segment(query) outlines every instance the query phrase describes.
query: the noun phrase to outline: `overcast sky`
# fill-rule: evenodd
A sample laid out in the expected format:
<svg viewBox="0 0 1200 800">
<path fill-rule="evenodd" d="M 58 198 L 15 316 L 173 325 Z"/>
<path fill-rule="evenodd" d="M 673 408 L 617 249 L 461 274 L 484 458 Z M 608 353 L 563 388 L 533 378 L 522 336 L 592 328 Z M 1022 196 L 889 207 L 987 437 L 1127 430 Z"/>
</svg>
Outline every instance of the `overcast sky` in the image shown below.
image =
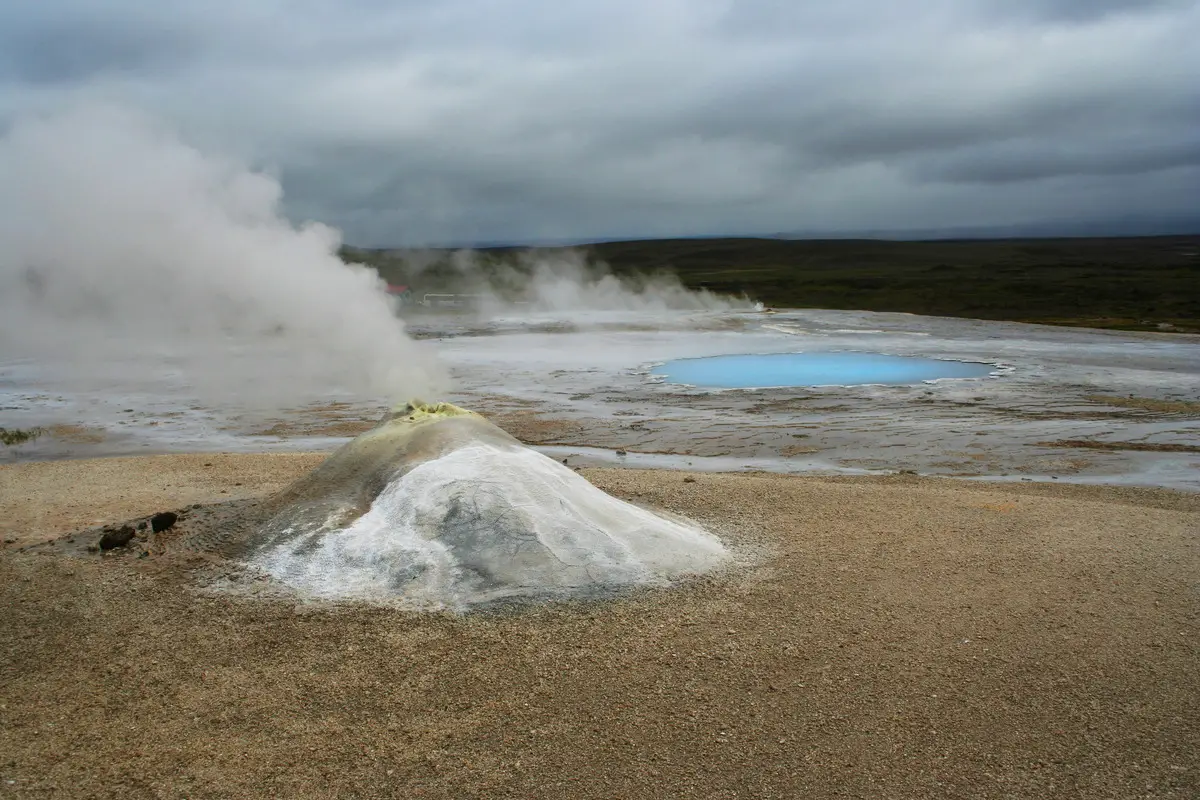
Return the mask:
<svg viewBox="0 0 1200 800">
<path fill-rule="evenodd" d="M 281 176 L 288 214 L 343 228 L 347 242 L 364 245 L 679 235 L 920 229 L 1200 217 L 1200 0 L 367 0 L 13 0 L 0 4 L 0 122 L 89 96 L 119 100 L 164 116 L 198 146 L 231 152 Z"/>
</svg>

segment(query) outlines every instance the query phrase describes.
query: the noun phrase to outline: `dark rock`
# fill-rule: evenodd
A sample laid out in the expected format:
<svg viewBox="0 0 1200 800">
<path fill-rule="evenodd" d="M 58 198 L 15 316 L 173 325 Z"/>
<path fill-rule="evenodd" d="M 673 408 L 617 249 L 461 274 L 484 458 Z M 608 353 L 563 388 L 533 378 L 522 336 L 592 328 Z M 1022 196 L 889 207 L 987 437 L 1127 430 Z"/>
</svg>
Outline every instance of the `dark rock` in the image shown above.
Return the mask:
<svg viewBox="0 0 1200 800">
<path fill-rule="evenodd" d="M 137 526 L 137 530 L 141 531 L 146 529 L 147 525 L 147 521 L 141 521 Z"/>
<path fill-rule="evenodd" d="M 627 455 L 627 451 L 623 449 L 617 449 L 614 453 L 618 456 L 623 456 Z"/>
<path fill-rule="evenodd" d="M 150 521 L 151 527 L 154 533 L 158 533 L 169 529 L 175 525 L 178 519 L 178 514 L 171 512 L 161 512 L 151 517 Z"/>
<path fill-rule="evenodd" d="M 690 477 L 685 477 L 683 480 L 684 483 L 695 483 L 696 479 L 693 477 L 688 476 Z"/>
<path fill-rule="evenodd" d="M 126 525 L 116 529 L 106 531 L 99 540 L 99 548 L 104 551 L 124 546 L 134 537 L 135 529 L 131 526 Z"/>
</svg>

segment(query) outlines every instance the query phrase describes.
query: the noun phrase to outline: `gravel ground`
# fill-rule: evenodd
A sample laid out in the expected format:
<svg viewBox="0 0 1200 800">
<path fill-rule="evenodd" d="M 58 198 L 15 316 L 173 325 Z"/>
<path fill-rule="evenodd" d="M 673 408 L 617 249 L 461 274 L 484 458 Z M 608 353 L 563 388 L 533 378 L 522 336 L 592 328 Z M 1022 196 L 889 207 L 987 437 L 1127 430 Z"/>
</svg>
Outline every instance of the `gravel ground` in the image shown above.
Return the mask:
<svg viewBox="0 0 1200 800">
<path fill-rule="evenodd" d="M 22 553 L 17 548 L 94 524 L 274 491 L 312 467 L 322 455 L 190 455 L 23 464 L 0 469 L 0 589 L 0 797 L 91 797 L 938 798 L 1190 798 L 1200 795 L 1200 495 L 1151 490 L 1048 485 L 990 485 L 908 477 L 860 479 L 595 470 L 583 474 L 614 495 L 693 517 L 761 559 L 728 575 L 602 604 L 547 607 L 524 613 L 420 616 L 391 610 L 206 595 L 196 590 L 188 561 Z"/>
</svg>

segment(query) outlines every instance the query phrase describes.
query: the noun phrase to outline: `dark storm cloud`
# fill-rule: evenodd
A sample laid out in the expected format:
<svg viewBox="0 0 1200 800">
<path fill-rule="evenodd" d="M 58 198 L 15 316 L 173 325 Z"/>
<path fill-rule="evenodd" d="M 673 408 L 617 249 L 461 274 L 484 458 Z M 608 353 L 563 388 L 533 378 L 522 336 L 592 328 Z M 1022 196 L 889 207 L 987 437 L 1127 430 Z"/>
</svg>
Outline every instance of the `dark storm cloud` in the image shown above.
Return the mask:
<svg viewBox="0 0 1200 800">
<path fill-rule="evenodd" d="M 1200 148 L 1200 0 L 846 0 L 840 2 L 681 0 L 596 2 L 315 0 L 149 4 L 132 0 L 56 0 L 0 10 L 0 112 L 6 118 L 87 95 L 133 102 L 173 120 L 195 142 L 231 150 L 282 174 L 290 213 L 342 225 L 351 241 L 382 244 L 409 241 L 951 227 L 1158 214 L 1176 217 L 1195 212 L 1196 153 Z"/>
</svg>

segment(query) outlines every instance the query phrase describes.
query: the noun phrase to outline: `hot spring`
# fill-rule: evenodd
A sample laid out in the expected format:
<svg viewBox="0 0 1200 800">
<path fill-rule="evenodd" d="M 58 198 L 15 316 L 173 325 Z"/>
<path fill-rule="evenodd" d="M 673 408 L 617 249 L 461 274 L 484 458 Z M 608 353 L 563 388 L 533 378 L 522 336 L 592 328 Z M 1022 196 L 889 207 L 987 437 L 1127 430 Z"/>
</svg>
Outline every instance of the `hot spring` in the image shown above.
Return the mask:
<svg viewBox="0 0 1200 800">
<path fill-rule="evenodd" d="M 904 384 L 933 380 L 984 377 L 995 370 L 991 364 L 858 352 L 821 352 L 817 353 L 782 353 L 747 355 L 730 355 L 669 361 L 654 370 L 654 374 L 662 376 L 669 382 L 708 388 L 772 388 L 833 385 Z"/>
</svg>

